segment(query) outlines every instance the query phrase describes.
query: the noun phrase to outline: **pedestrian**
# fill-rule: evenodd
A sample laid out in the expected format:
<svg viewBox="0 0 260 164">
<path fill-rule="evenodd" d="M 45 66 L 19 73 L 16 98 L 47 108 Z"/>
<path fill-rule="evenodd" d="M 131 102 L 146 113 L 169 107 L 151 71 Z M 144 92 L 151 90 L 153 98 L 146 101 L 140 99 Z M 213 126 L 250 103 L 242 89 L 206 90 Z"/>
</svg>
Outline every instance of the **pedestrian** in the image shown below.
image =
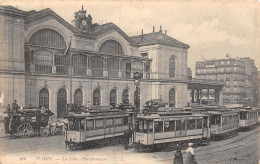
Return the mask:
<svg viewBox="0 0 260 164">
<path fill-rule="evenodd" d="M 131 126 L 129 129 L 129 138 L 132 143 L 133 141 L 133 131 Z"/>
<path fill-rule="evenodd" d="M 174 155 L 175 157 L 174 156 L 174 160 L 173 164 L 183 164 L 183 158 L 181 150 L 181 148 L 177 143 L 177 149 Z"/>
<path fill-rule="evenodd" d="M 8 112 L 4 112 L 4 124 L 5 130 L 5 134 L 8 134 L 10 132 L 9 129 L 9 123 L 10 119 L 8 114 L 6 113 Z"/>
<path fill-rule="evenodd" d="M 46 111 L 45 106 L 44 108 L 44 104 L 41 109 L 41 113 L 45 113 Z"/>
<path fill-rule="evenodd" d="M 188 147 L 189 146 L 186 150 L 186 152 L 187 154 L 188 152 L 187 157 L 185 164 L 197 164 L 197 163 L 195 159 L 195 155 L 193 147 L 192 149 L 193 143 L 188 143 Z"/>
<path fill-rule="evenodd" d="M 7 113 L 8 117 L 11 112 L 11 105 L 9 103 L 6 109 L 6 115 Z"/>
<path fill-rule="evenodd" d="M 12 104 L 12 114 L 17 114 L 18 112 L 18 110 L 19 106 L 18 108 L 17 101 L 15 99 Z"/>
<path fill-rule="evenodd" d="M 129 131 L 128 130 L 124 132 L 124 149 L 127 150 L 128 150 L 129 140 L 130 134 L 129 136 Z"/>
</svg>

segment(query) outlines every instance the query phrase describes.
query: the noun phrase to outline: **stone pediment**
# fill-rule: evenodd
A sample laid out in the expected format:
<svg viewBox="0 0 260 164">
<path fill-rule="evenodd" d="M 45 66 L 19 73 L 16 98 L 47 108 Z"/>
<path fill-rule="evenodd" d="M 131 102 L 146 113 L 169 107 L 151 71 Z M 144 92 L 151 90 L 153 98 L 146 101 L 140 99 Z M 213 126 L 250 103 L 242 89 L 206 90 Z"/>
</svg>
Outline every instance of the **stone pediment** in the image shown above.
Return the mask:
<svg viewBox="0 0 260 164">
<path fill-rule="evenodd" d="M 38 12 L 34 11 L 36 10 L 29 11 L 25 21 L 25 23 L 28 23 L 32 21 L 37 20 L 44 17 L 48 17 L 50 16 L 58 22 L 64 26 L 72 32 L 77 34 L 80 33 L 77 29 L 70 24 L 58 15 L 55 12 L 48 8 L 45 9 Z"/>
<path fill-rule="evenodd" d="M 121 36 L 130 44 L 132 43 L 132 41 L 129 36 L 125 33 L 117 26 L 113 23 L 105 23 L 107 24 L 97 25 L 99 24 L 94 24 L 92 30 L 92 35 L 95 37 L 99 37 L 97 36 L 101 35 L 105 33 L 108 33 L 110 31 L 115 31 Z"/>
</svg>

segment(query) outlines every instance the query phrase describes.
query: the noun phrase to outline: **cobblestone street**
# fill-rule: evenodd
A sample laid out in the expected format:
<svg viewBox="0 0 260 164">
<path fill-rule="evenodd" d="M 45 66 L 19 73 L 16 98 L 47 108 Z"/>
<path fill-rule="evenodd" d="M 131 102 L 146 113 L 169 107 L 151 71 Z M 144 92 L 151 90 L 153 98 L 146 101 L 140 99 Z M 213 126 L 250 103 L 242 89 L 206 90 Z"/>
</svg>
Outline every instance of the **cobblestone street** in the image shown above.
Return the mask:
<svg viewBox="0 0 260 164">
<path fill-rule="evenodd" d="M 135 152 L 132 147 L 128 150 L 124 150 L 122 145 L 111 146 L 98 149 L 71 151 L 65 148 L 64 140 L 64 136 L 36 137 L 25 139 L 10 139 L 1 134 L 0 142 L 1 144 L 1 163 L 49 163 L 101 163 L 110 164 L 145 163 L 152 163 L 171 164 L 173 161 L 174 155 L 173 157 L 174 152 L 139 153 Z M 259 139 L 259 132 L 260 128 L 246 132 L 240 132 L 239 135 L 234 138 L 221 141 L 213 142 L 208 146 L 203 146 L 195 148 L 196 158 L 199 164 L 217 163 L 224 164 L 238 163 L 239 164 L 256 164 L 260 155 L 258 149 L 260 148 Z M 183 150 L 183 156 L 186 158 L 185 150 Z"/>
</svg>

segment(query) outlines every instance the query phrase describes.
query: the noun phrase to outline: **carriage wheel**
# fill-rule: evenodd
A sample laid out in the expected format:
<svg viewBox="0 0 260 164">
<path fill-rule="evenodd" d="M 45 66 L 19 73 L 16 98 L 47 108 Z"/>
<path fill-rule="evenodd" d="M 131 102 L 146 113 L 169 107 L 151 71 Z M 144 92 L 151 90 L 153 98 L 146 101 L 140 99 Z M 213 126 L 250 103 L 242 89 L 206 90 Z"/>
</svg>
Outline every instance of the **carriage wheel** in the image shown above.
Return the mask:
<svg viewBox="0 0 260 164">
<path fill-rule="evenodd" d="M 18 134 L 20 137 L 27 138 L 33 135 L 33 129 L 31 125 L 26 123 L 25 124 L 21 124 L 18 128 Z"/>
<path fill-rule="evenodd" d="M 45 128 L 42 128 L 40 131 L 40 135 L 46 137 L 50 134 L 50 133 L 49 129 Z"/>
</svg>

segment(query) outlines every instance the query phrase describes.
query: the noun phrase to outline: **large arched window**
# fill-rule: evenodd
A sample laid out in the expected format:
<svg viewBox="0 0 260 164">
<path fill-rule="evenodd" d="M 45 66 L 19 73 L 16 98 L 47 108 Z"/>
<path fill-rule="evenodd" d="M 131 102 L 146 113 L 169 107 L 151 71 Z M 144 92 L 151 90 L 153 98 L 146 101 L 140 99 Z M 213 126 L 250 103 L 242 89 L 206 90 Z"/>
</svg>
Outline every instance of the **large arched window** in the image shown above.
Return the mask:
<svg viewBox="0 0 260 164">
<path fill-rule="evenodd" d="M 90 67 L 92 71 L 92 76 L 100 77 L 103 76 L 103 58 L 98 56 L 94 56 L 90 58 Z"/>
<path fill-rule="evenodd" d="M 75 92 L 74 97 L 74 104 L 77 104 L 82 105 L 83 103 L 83 94 L 81 89 L 77 89 Z"/>
<path fill-rule="evenodd" d="M 66 44 L 63 37 L 57 32 L 53 30 L 49 29 L 41 29 L 32 35 L 29 41 L 29 44 L 36 45 L 46 46 L 51 47 L 62 48 L 66 48 Z"/>
<path fill-rule="evenodd" d="M 128 89 L 126 89 L 123 91 L 122 98 L 122 102 L 125 103 L 129 103 L 129 94 Z"/>
<path fill-rule="evenodd" d="M 108 40 L 103 43 L 102 44 L 99 49 L 99 52 L 108 54 L 123 55 L 124 55 L 124 54 L 121 44 L 114 40 Z"/>
<path fill-rule="evenodd" d="M 171 57 L 169 63 L 169 77 L 174 77 L 177 75 L 175 74 L 176 68 L 176 61 L 175 57 Z"/>
<path fill-rule="evenodd" d="M 110 105 L 114 105 L 113 106 L 117 104 L 117 93 L 115 89 L 113 89 L 112 91 L 111 89 L 110 96 Z"/>
<path fill-rule="evenodd" d="M 100 89 L 95 89 L 93 95 L 93 105 L 100 105 L 101 103 L 101 98 Z"/>
<path fill-rule="evenodd" d="M 44 88 L 40 90 L 39 95 L 39 107 L 41 108 L 43 106 L 47 109 L 49 109 L 49 91 L 45 88 Z"/>
<path fill-rule="evenodd" d="M 175 102 L 176 104 L 175 97 L 175 90 L 173 87 L 169 92 L 169 107 L 175 107 Z"/>
<path fill-rule="evenodd" d="M 108 76 L 111 77 L 118 77 L 119 67 L 119 59 L 113 58 L 109 58 L 108 57 L 107 62 Z"/>
</svg>

